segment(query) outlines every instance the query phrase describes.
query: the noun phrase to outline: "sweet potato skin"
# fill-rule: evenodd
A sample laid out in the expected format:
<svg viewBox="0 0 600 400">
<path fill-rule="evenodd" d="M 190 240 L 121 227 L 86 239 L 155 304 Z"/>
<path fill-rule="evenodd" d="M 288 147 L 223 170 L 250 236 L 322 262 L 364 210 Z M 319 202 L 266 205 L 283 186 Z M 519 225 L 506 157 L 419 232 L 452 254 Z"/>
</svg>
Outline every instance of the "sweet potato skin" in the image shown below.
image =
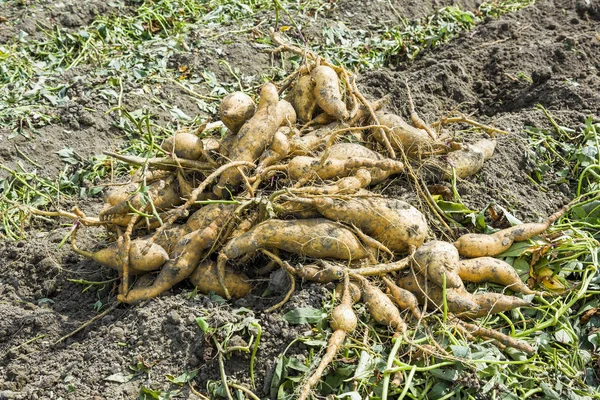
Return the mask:
<svg viewBox="0 0 600 400">
<path fill-rule="evenodd" d="M 454 244 L 461 255 L 469 258 L 489 256 L 494 256 L 502 253 L 510 248 L 514 240 L 510 232 L 500 231 L 490 235 L 480 234 L 466 234 L 458 238 L 458 239 Z"/>
<path fill-rule="evenodd" d="M 349 113 L 343 100 L 340 92 L 339 79 L 336 72 L 331 68 L 327 66 L 321 65 L 312 70 L 311 75 L 315 83 L 314 90 L 314 96 L 319 107 L 325 111 L 328 115 L 332 116 L 341 121 L 349 119 Z"/>
<path fill-rule="evenodd" d="M 278 112 L 278 105 L 279 101 L 277 89 L 272 83 L 266 83 L 261 90 L 261 95 L 258 107 L 255 113 L 240 129 L 229 150 L 229 159 L 236 161 L 244 161 L 253 162 L 258 159 L 271 143 L 276 132 L 280 125 L 281 117 Z M 241 182 L 242 177 L 237 169 L 228 169 L 221 176 L 218 183 L 214 186 L 213 193 L 220 197 L 224 197 L 229 191 L 236 192 L 236 186 Z"/>
<path fill-rule="evenodd" d="M 158 212 L 166 210 L 183 203 L 182 199 L 179 192 L 177 183 L 173 181 L 166 183 L 163 180 L 149 185 L 149 189 L 146 194 L 151 200 L 154 206 Z M 145 206 L 144 197 L 138 192 L 131 195 L 124 200 L 112 206 L 105 206 L 100 213 L 100 219 L 109 219 L 118 216 L 125 216 L 132 212 L 131 207 L 140 210 Z"/>
<path fill-rule="evenodd" d="M 317 106 L 317 102 L 314 93 L 314 88 L 315 84 L 311 76 L 307 74 L 300 77 L 294 87 L 291 102 L 295 110 L 299 120 L 305 123 L 311 121 L 315 113 Z"/>
<path fill-rule="evenodd" d="M 443 289 L 432 282 L 428 282 L 421 274 L 410 274 L 405 276 L 400 277 L 397 282 L 398 286 L 409 291 L 415 295 L 421 305 L 427 304 L 431 309 L 441 309 L 443 306 Z M 475 313 L 479 311 L 480 307 L 475 301 L 471 299 L 469 294 L 464 289 L 454 289 L 448 288 L 446 291 L 446 301 L 449 311 L 460 315 L 464 314 Z"/>
<path fill-rule="evenodd" d="M 544 222 L 536 223 L 526 223 L 517 225 L 501 230 L 490 235 L 480 234 L 467 234 L 460 237 L 454 244 L 462 256 L 472 258 L 498 255 L 510 248 L 514 241 L 522 241 L 530 239 L 541 234 L 548 229 L 550 225 L 559 219 L 568 210 L 568 204 L 550 216 Z"/>
<path fill-rule="evenodd" d="M 296 123 L 297 117 L 296 112 L 293 107 L 288 101 L 284 100 L 280 100 L 277 105 L 277 114 L 279 119 L 278 124 L 279 127 L 284 126 L 292 126 Z"/>
<path fill-rule="evenodd" d="M 417 209 L 400 200 L 381 197 L 340 199 L 321 197 L 313 199 L 316 208 L 324 217 L 346 223 L 358 227 L 361 231 L 377 240 L 394 252 L 404 252 L 413 247 L 417 248 L 423 243 L 428 230 L 425 218 Z"/>
<path fill-rule="evenodd" d="M 130 268 L 134 274 L 157 270 L 161 268 L 169 258 L 169 256 L 165 249 L 155 243 L 146 251 L 147 244 L 147 240 L 143 239 L 136 239 L 131 242 L 129 256 Z M 120 256 L 120 249 L 118 243 L 114 243 L 92 254 L 92 259 L 96 262 L 121 272 L 123 263 Z"/>
<path fill-rule="evenodd" d="M 459 258 L 459 254 L 456 248 L 452 244 L 441 241 L 430 241 L 418 248 L 414 255 L 414 262 L 411 264 L 414 269 L 425 276 L 436 285 L 441 286 L 445 283 L 447 288 L 462 288 L 464 285 L 458 274 Z"/>
<path fill-rule="evenodd" d="M 349 260 L 357 260 L 367 257 L 369 253 L 351 231 L 336 223 L 326 219 L 318 218 L 317 219 L 295 220 L 268 220 L 258 225 L 239 237 L 229 241 L 221 252 L 229 259 L 233 259 L 262 248 L 269 249 L 277 249 L 314 258 L 325 258 Z"/>
<path fill-rule="evenodd" d="M 523 283 L 520 277 L 511 265 L 502 260 L 490 257 L 481 257 L 472 259 L 461 260 L 458 269 L 458 274 L 463 281 L 474 282 L 474 283 L 489 282 L 500 284 L 515 292 L 519 292 L 525 294 L 538 294 Z"/>
<path fill-rule="evenodd" d="M 484 162 L 492 156 L 495 149 L 496 142 L 492 140 L 484 139 L 472 144 L 468 145 L 463 149 L 448 153 L 445 157 L 445 167 L 442 168 L 442 178 L 448 180 L 453 178 L 452 167 L 453 167 L 458 178 L 466 178 L 475 174 L 483 168 Z"/>
<path fill-rule="evenodd" d="M 178 157 L 193 160 L 197 160 L 202 157 L 204 146 L 202 140 L 197 136 L 188 132 L 180 132 L 164 141 L 160 148 L 170 153 L 174 153 Z"/>
<path fill-rule="evenodd" d="M 233 92 L 224 97 L 220 105 L 219 114 L 219 118 L 232 133 L 236 134 L 246 121 L 254 115 L 256 109 L 256 105 L 250 96 L 242 92 Z"/>
<path fill-rule="evenodd" d="M 225 297 L 225 293 L 219 283 L 216 270 L 216 262 L 211 260 L 205 260 L 199 264 L 189 278 L 189 279 L 197 288 L 199 292 L 207 295 L 212 292 L 222 297 Z M 253 287 L 249 279 L 245 274 L 237 272 L 229 267 L 225 267 L 224 281 L 229 293 L 232 298 L 241 298 L 246 296 L 252 291 Z"/>
<path fill-rule="evenodd" d="M 488 292 L 490 293 L 472 294 L 471 297 L 479 306 L 481 308 L 477 311 L 467 314 L 468 318 L 477 318 L 496 313 L 508 311 L 522 307 L 531 307 L 531 303 L 518 297 L 510 296 L 498 293 Z"/>
<path fill-rule="evenodd" d="M 377 323 L 384 325 L 391 326 L 395 331 L 404 333 L 408 327 L 402 318 L 398 309 L 385 293 L 375 286 L 363 281 L 362 296 L 363 301 L 367 306 L 370 314 Z"/>
<path fill-rule="evenodd" d="M 368 158 L 356 157 L 349 159 L 341 159 L 329 158 L 320 166 L 320 158 L 302 156 L 298 156 L 290 160 L 288 167 L 288 174 L 291 179 L 296 181 L 306 177 L 313 177 L 316 179 L 332 179 L 345 177 L 351 175 L 359 168 L 364 168 L 368 170 L 371 176 L 371 184 L 376 184 L 386 179 L 390 176 L 404 171 L 404 165 L 400 162 L 389 159 L 376 160 Z"/>
<path fill-rule="evenodd" d="M 390 142 L 393 148 L 397 150 L 401 148 L 409 155 L 415 155 L 420 153 L 424 149 L 431 146 L 431 140 L 428 134 L 425 130 L 413 127 L 402 118 L 394 114 L 378 111 L 376 114 L 380 124 L 385 126 L 391 129 Z M 383 144 L 383 138 L 380 137 L 382 131 L 378 128 L 372 128 L 371 132 L 375 139 L 381 144 Z"/>
</svg>

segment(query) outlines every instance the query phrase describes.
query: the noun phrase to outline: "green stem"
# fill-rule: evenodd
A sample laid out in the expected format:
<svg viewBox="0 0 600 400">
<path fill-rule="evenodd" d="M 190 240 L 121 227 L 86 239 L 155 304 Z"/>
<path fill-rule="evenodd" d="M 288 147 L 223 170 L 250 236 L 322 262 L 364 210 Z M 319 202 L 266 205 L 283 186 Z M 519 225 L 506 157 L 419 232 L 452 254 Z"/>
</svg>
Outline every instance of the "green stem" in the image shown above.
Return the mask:
<svg viewBox="0 0 600 400">
<path fill-rule="evenodd" d="M 402 342 L 401 339 L 401 335 L 393 339 L 394 345 L 388 357 L 386 369 L 384 372 L 383 387 L 382 393 L 381 400 L 387 400 L 389 383 L 390 379 L 392 366 L 397 353 Z"/>
</svg>

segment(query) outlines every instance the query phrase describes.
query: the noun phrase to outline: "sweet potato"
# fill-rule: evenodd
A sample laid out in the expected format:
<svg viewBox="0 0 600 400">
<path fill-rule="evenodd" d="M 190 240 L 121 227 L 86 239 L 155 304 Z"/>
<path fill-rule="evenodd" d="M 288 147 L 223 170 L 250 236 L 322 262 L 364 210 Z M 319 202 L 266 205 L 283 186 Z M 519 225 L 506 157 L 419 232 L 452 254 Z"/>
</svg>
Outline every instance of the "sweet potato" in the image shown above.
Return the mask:
<svg viewBox="0 0 600 400">
<path fill-rule="evenodd" d="M 175 246 L 181 237 L 190 232 L 186 230 L 184 225 L 176 225 L 172 227 L 163 231 L 154 239 L 154 244 L 158 245 L 164 249 L 169 254 L 171 254 Z"/>
<path fill-rule="evenodd" d="M 257 174 L 265 168 L 277 163 L 287 157 L 290 149 L 290 143 L 287 135 L 291 130 L 285 126 L 278 129 L 275 134 L 272 142 L 269 147 L 261 156 L 257 169 Z"/>
<path fill-rule="evenodd" d="M 422 319 L 422 314 L 418 307 L 418 300 L 415 295 L 411 292 L 398 286 L 389 278 L 384 276 L 382 279 L 388 288 L 392 298 L 397 305 L 401 309 L 406 310 L 406 309 L 410 310 L 413 315 L 416 319 Z"/>
<path fill-rule="evenodd" d="M 354 303 L 352 293 L 352 285 L 349 281 L 347 275 L 345 280 L 342 284 L 342 295 L 340 304 L 333 309 L 330 322 L 330 326 L 334 331 L 341 330 L 350 333 L 354 331 L 357 325 L 358 321 L 357 317 L 351 305 Z"/>
<path fill-rule="evenodd" d="M 107 219 L 117 215 L 125 215 L 132 212 L 132 208 L 141 211 L 143 207 L 147 204 L 146 200 L 149 198 L 157 211 L 163 211 L 183 203 L 178 190 L 178 185 L 176 181 L 172 180 L 167 182 L 163 181 L 156 182 L 149 186 L 146 197 L 139 192 L 129 196 L 128 198 L 115 205 L 103 209 L 100 214 L 100 219 Z"/>
<path fill-rule="evenodd" d="M 221 103 L 219 111 L 219 118 L 232 133 L 236 134 L 246 121 L 254 115 L 256 109 L 256 105 L 250 96 L 242 92 L 234 92 L 224 97 Z"/>
<path fill-rule="evenodd" d="M 412 273 L 408 275 L 400 277 L 397 282 L 398 286 L 409 291 L 415 295 L 421 305 L 427 304 L 430 309 L 441 309 L 443 306 L 443 292 L 442 288 L 427 280 L 421 275 L 416 273 Z M 461 315 L 468 313 L 475 313 L 479 311 L 480 307 L 470 296 L 470 294 L 463 289 L 454 289 L 448 288 L 446 291 L 446 302 L 449 312 L 455 313 Z"/>
<path fill-rule="evenodd" d="M 161 268 L 169 258 L 169 256 L 165 249 L 155 243 L 151 245 L 149 249 L 146 249 L 148 242 L 144 239 L 136 239 L 131 242 L 129 254 L 130 267 L 133 273 L 139 273 L 157 270 Z M 120 250 L 117 243 L 113 243 L 107 247 L 92 254 L 91 257 L 94 261 L 121 272 L 123 263 L 120 256 Z"/>
<path fill-rule="evenodd" d="M 523 241 L 534 237 L 542 233 L 549 228 L 549 226 L 564 214 L 568 207 L 565 206 L 541 223 L 526 223 L 517 225 L 501 230 L 490 235 L 482 234 L 466 234 L 458 238 L 454 245 L 462 256 L 472 258 L 488 256 L 496 256 L 509 249 L 514 241 Z"/>
<path fill-rule="evenodd" d="M 413 127 L 402 118 L 394 114 L 378 111 L 376 114 L 380 124 L 385 126 L 391 129 L 389 137 L 392 147 L 397 150 L 402 148 L 407 155 L 417 155 L 424 149 L 431 146 L 431 140 L 428 134 L 425 130 Z M 371 133 L 377 142 L 384 145 L 384 140 L 381 136 L 381 130 L 378 128 L 372 128 Z"/>
<path fill-rule="evenodd" d="M 350 296 L 353 304 L 358 302 L 361 298 L 362 297 L 362 293 L 361 289 L 358 284 L 354 283 L 355 282 L 350 282 L 349 286 Z M 344 292 L 344 282 L 340 282 L 337 286 L 336 284 L 335 293 L 336 291 L 336 297 L 341 297 Z"/>
<path fill-rule="evenodd" d="M 135 288 L 125 295 L 119 295 L 117 300 L 127 303 L 133 303 L 155 297 L 168 290 L 173 286 L 190 276 L 198 264 L 200 260 L 205 254 L 205 250 L 211 247 L 219 235 L 219 229 L 224 222 L 221 218 L 217 218 L 205 228 L 194 231 L 182 237 L 177 243 L 169 261 L 163 267 L 152 285 L 148 287 L 140 288 Z"/>
<path fill-rule="evenodd" d="M 314 177 L 314 179 L 329 179 L 345 177 L 353 174 L 354 170 L 361 168 L 367 168 L 372 176 L 371 180 L 371 184 L 375 184 L 384 180 L 390 176 L 404 171 L 404 166 L 401 162 L 389 159 L 375 160 L 367 158 L 336 159 L 328 158 L 320 168 L 320 158 L 316 158 L 303 156 L 298 156 L 291 159 L 288 168 L 288 174 L 291 179 L 296 181 L 306 177 Z"/>
<path fill-rule="evenodd" d="M 318 266 L 317 264 L 303 265 L 299 264 L 294 267 L 290 266 L 287 262 L 284 262 L 285 268 L 291 273 L 298 276 L 303 279 L 313 282 L 326 283 L 337 281 L 343 278 L 344 272 L 343 268 L 337 265 L 328 263 L 321 261 Z"/>
<path fill-rule="evenodd" d="M 161 146 L 162 149 L 170 153 L 174 153 L 178 157 L 193 160 L 197 160 L 202 157 L 204 148 L 202 140 L 197 136 L 188 132 L 180 132 L 165 140 Z"/>
<path fill-rule="evenodd" d="M 311 388 L 317 384 L 322 377 L 326 367 L 333 361 L 333 359 L 344 342 L 347 334 L 344 330 L 340 329 L 333 332 L 332 336 L 329 338 L 327 348 L 316 370 L 304 383 L 298 395 L 297 400 L 305 400 L 309 398 Z"/>
<path fill-rule="evenodd" d="M 511 265 L 502 260 L 490 257 L 480 257 L 475 259 L 461 260 L 459 264 L 458 271 L 460 278 L 464 281 L 479 283 L 484 282 L 490 282 L 502 285 L 513 291 L 528 294 L 540 294 L 532 290 L 526 285 L 523 282 L 517 273 Z"/>
<path fill-rule="evenodd" d="M 336 122 L 324 126 L 304 134 L 296 136 L 290 139 L 290 150 L 289 154 L 292 156 L 302 156 L 311 155 L 315 153 L 325 144 L 332 132 L 342 127 Z"/>
<path fill-rule="evenodd" d="M 478 311 L 466 314 L 469 318 L 478 318 L 490 314 L 507 311 L 521 307 L 531 307 L 531 303 L 525 300 L 512 296 L 508 296 L 503 294 L 488 292 L 490 293 L 474 294 L 470 297 L 479 305 L 480 309 Z"/>
<path fill-rule="evenodd" d="M 279 127 L 284 126 L 293 126 L 296 122 L 297 116 L 292 104 L 285 100 L 280 100 L 277 105 L 277 114 L 279 119 L 278 124 Z"/>
<path fill-rule="evenodd" d="M 290 156 L 307 155 L 311 155 L 319 150 L 328 140 L 331 134 L 337 130 L 347 127 L 343 122 L 333 122 L 300 136 L 295 137 L 290 140 Z M 361 124 L 358 122 L 369 117 L 369 113 L 365 106 L 361 106 L 353 119 L 349 122 L 349 126 L 356 126 Z M 372 103 L 371 106 L 376 110 L 383 106 L 387 100 L 387 97 Z M 362 141 L 362 135 L 360 131 L 356 131 L 349 133 L 357 140 Z M 376 158 L 381 158 L 382 156 L 374 152 Z"/>
<path fill-rule="evenodd" d="M 186 234 L 197 230 L 206 228 L 208 226 L 214 221 L 218 219 L 224 221 L 231 216 L 235 208 L 235 204 L 228 204 L 215 203 L 206 205 L 199 209 L 189 216 L 184 225 L 183 229 Z"/>
<path fill-rule="evenodd" d="M 225 292 L 219 283 L 217 273 L 216 262 L 211 260 L 206 260 L 198 265 L 188 279 L 195 285 L 200 293 L 207 294 L 213 292 L 220 296 L 225 297 Z M 224 277 L 225 285 L 231 297 L 236 299 L 244 297 L 250 293 L 253 287 L 249 279 L 245 274 L 237 272 L 231 268 L 226 267 Z"/>
<path fill-rule="evenodd" d="M 268 220 L 256 226 L 242 235 L 228 242 L 222 250 L 222 254 L 228 259 L 234 259 L 262 248 L 269 249 L 277 249 L 314 258 L 325 258 L 358 260 L 369 256 L 368 252 L 352 232 L 341 225 L 329 220 L 320 218 L 318 219 L 294 220 Z"/>
<path fill-rule="evenodd" d="M 397 199 L 374 197 L 359 197 L 347 199 L 341 199 L 325 197 L 299 200 L 305 203 L 312 204 L 324 217 L 356 226 L 363 232 L 380 242 L 392 251 L 404 252 L 411 248 L 417 248 L 422 244 L 427 234 L 427 223 L 423 214 L 409 204 Z"/>
<path fill-rule="evenodd" d="M 413 269 L 418 272 L 427 277 L 427 279 L 439 286 L 443 285 L 445 274 L 445 284 L 447 288 L 459 288 L 464 287 L 463 283 L 458 274 L 459 262 L 459 253 L 452 244 L 441 241 L 430 241 L 418 248 L 414 255 L 414 261 L 412 264 Z"/>
<path fill-rule="evenodd" d="M 375 286 L 369 283 L 366 279 L 362 279 L 361 282 L 363 295 L 362 296 L 363 301 L 367 306 L 370 314 L 377 323 L 392 327 L 394 331 L 404 333 L 408 327 L 402 318 L 398 309 L 388 296 Z"/>
<path fill-rule="evenodd" d="M 456 177 L 461 178 L 465 178 L 474 175 L 482 169 L 485 161 L 493 155 L 496 143 L 494 140 L 484 139 L 473 144 L 467 145 L 463 149 L 451 152 L 442 158 L 445 160 L 441 168 L 442 178 L 447 180 L 453 178 L 452 167 L 455 171 Z"/>
<path fill-rule="evenodd" d="M 279 101 L 277 89 L 272 83 L 265 83 L 261 90 L 261 95 L 258 107 L 253 117 L 246 122 L 240 129 L 233 143 L 229 152 L 229 158 L 234 161 L 242 161 L 255 162 L 266 149 L 270 145 L 282 119 L 278 112 L 278 105 Z M 221 176 L 218 183 L 214 186 L 213 191 L 217 196 L 222 197 L 226 195 L 230 191 L 235 191 L 237 185 L 241 182 L 242 178 L 240 172 L 236 169 L 232 168 L 224 172 Z"/>
<path fill-rule="evenodd" d="M 334 117 L 339 120 L 343 121 L 349 119 L 349 113 L 343 100 L 340 90 L 339 79 L 336 72 L 331 68 L 327 66 L 321 65 L 312 70 L 311 75 L 315 84 L 313 92 L 319 107 L 329 115 Z"/>
<path fill-rule="evenodd" d="M 295 110 L 299 120 L 305 123 L 311 121 L 316 110 L 317 106 L 316 98 L 314 94 L 314 89 L 315 83 L 310 75 L 302 75 L 298 80 L 292 91 L 291 102 Z"/>
<path fill-rule="evenodd" d="M 139 189 L 139 184 L 135 183 L 130 183 L 128 184 L 111 187 L 107 189 L 104 195 L 104 203 L 110 206 L 114 206 L 126 200 L 130 197 Z"/>
</svg>

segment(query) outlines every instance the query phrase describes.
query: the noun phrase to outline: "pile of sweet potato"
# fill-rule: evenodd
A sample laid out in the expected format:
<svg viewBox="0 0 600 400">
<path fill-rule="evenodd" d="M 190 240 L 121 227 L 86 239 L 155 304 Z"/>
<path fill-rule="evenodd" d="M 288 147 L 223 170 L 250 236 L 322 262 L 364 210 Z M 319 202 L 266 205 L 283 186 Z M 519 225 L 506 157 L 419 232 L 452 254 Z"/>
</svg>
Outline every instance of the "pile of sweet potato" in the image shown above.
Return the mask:
<svg viewBox="0 0 600 400">
<path fill-rule="evenodd" d="M 494 257 L 510 247 L 513 241 L 525 240 L 544 231 L 558 214 L 539 224 L 524 224 L 489 235 L 467 234 L 452 243 L 433 240 L 425 215 L 411 204 L 376 193 L 392 177 L 423 182 L 414 172 L 425 164 L 429 180 L 463 179 L 477 173 L 494 153 L 495 141 L 486 137 L 470 144 L 456 143 L 440 123 L 427 126 L 412 110 L 412 125 L 396 114 L 384 111 L 388 98 L 367 100 L 359 91 L 353 74 L 310 53 L 289 45 L 273 34 L 278 51 L 287 51 L 304 56 L 304 65 L 279 84 L 265 82 L 256 101 L 246 93 L 231 93 L 221 101 L 218 124 L 210 124 L 195 132 L 180 132 L 162 144 L 163 153 L 151 159 L 114 155 L 123 161 L 141 166 L 131 183 L 109 189 L 99 218 L 81 218 L 81 224 L 105 226 L 114 241 L 93 254 L 78 248 L 75 234 L 71 240 L 75 251 L 120 272 L 122 279 L 118 300 L 130 304 L 158 296 L 187 278 L 203 293 L 214 292 L 226 298 L 247 296 L 253 289 L 253 279 L 275 268 L 283 268 L 292 277 L 321 283 L 340 282 L 341 301 L 331 315 L 332 339 L 320 366 L 302 389 L 299 398 L 305 398 L 356 323 L 353 303 L 364 302 L 374 321 L 389 327 L 402 336 L 408 327 L 399 311 L 405 309 L 421 320 L 423 307 L 470 319 L 531 304 L 520 297 L 496 293 L 470 294 L 462 282 L 495 282 L 516 293 L 539 294 L 525 285 L 511 266 Z M 149 287 L 133 283 L 132 275 L 157 274 Z M 228 130 L 223 137 L 214 133 L 221 122 Z"/>
</svg>

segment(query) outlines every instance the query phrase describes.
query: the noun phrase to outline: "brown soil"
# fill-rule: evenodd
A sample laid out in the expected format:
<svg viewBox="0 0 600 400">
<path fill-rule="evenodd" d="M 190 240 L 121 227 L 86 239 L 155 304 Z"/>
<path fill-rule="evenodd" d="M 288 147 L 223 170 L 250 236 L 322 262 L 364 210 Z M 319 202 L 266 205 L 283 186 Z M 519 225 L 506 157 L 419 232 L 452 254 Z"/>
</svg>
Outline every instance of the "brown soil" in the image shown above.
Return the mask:
<svg viewBox="0 0 600 400">
<path fill-rule="evenodd" d="M 272 297 L 262 300 L 260 292 L 232 304 L 221 304 L 202 295 L 189 299 L 190 284 L 183 284 L 159 298 L 134 307 L 122 306 L 59 344 L 55 342 L 94 316 L 94 303 L 110 304 L 115 298 L 114 282 L 89 288 L 66 279 L 112 280 L 115 273 L 77 256 L 66 248 L 56 249 L 69 229 L 55 227 L 49 232 L 31 232 L 28 241 L 0 244 L 0 314 L 0 398 L 21 399 L 65 398 L 124 399 L 136 398 L 142 385 L 166 391 L 176 389 L 164 376 L 199 369 L 193 385 L 202 389 L 208 380 L 218 380 L 218 364 L 212 343 L 205 343 L 194 318 L 205 315 L 212 327 L 253 317 L 258 319 L 264 330 L 256 362 L 257 393 L 263 398 L 268 397 L 270 380 L 278 355 L 309 326 L 291 326 L 280 317 L 286 311 L 300 306 L 320 308 L 330 288 L 304 282 L 281 312 L 266 314 L 260 310 L 279 300 L 287 285 L 274 285 Z M 397 62 L 398 66 L 364 73 L 359 83 L 372 98 L 392 93 L 391 110 L 407 114 L 405 80 L 409 81 L 417 108 L 425 120 L 432 121 L 455 108 L 513 133 L 500 139 L 496 154 L 479 175 L 457 184 L 464 203 L 476 210 L 494 201 L 511 210 L 524 220 L 534 221 L 553 212 L 567 201 L 568 189 L 549 180 L 537 188 L 527 178 L 533 166 L 529 163 L 522 130 L 525 125 L 550 128 L 542 112 L 532 109 L 538 103 L 549 109 L 562 125 L 578 128 L 589 115 L 597 117 L 600 109 L 600 49 L 598 9 L 582 1 L 543 1 L 526 9 L 483 24 L 436 51 L 426 52 L 413 63 Z M 86 78 L 85 67 L 65 74 L 61 79 L 72 84 L 73 100 L 58 112 L 61 123 L 43 127 L 33 140 L 18 139 L 19 148 L 45 166 L 42 172 L 51 176 L 64 167 L 54 152 L 68 145 L 85 155 L 117 147 L 121 133 L 112 127 L 112 117 L 103 114 L 109 107 L 94 91 L 94 82 Z M 111 9 L 106 2 L 63 2 L 61 9 L 49 1 L 25 8 L 10 1 L 0 12 L 15 23 L 0 25 L 0 44 L 22 30 L 37 36 L 36 21 L 72 29 L 88 23 L 99 13 L 132 11 Z M 360 2 L 339 0 L 336 6 L 319 17 L 365 28 L 370 24 L 395 23 L 397 18 L 386 2 Z M 269 55 L 262 54 L 250 36 L 239 36 L 223 47 L 224 57 L 244 75 L 260 75 L 270 61 Z M 222 65 L 218 65 L 210 47 L 202 54 L 175 54 L 169 62 L 214 71 L 221 79 L 232 80 Z M 395 11 L 408 17 L 425 15 L 441 5 L 440 1 L 416 2 L 393 2 Z M 248 384 L 249 355 L 235 353 L 226 363 L 226 374 Z M 192 116 L 200 111 L 175 86 L 163 85 L 160 95 Z M 127 383 L 108 382 L 104 378 L 117 373 L 130 374 L 129 366 L 141 360 L 153 366 L 148 374 L 141 374 Z M 20 158 L 0 131 L 0 162 L 11 165 Z M 126 87 L 124 104 L 133 108 L 141 105 L 152 107 L 143 96 L 134 95 L 136 87 Z M 410 198 L 410 190 L 397 180 L 385 193 Z M 286 354 L 304 358 L 308 347 L 295 343 Z M 102 238 L 88 238 L 80 244 L 90 249 Z M 532 83 L 518 78 L 520 72 L 532 77 Z M 187 387 L 182 387 L 184 398 L 194 398 Z M 86 206 L 97 210 L 98 201 Z M 240 334 L 235 340 L 248 340 Z M 92 114 L 83 106 L 97 110 Z"/>
</svg>

